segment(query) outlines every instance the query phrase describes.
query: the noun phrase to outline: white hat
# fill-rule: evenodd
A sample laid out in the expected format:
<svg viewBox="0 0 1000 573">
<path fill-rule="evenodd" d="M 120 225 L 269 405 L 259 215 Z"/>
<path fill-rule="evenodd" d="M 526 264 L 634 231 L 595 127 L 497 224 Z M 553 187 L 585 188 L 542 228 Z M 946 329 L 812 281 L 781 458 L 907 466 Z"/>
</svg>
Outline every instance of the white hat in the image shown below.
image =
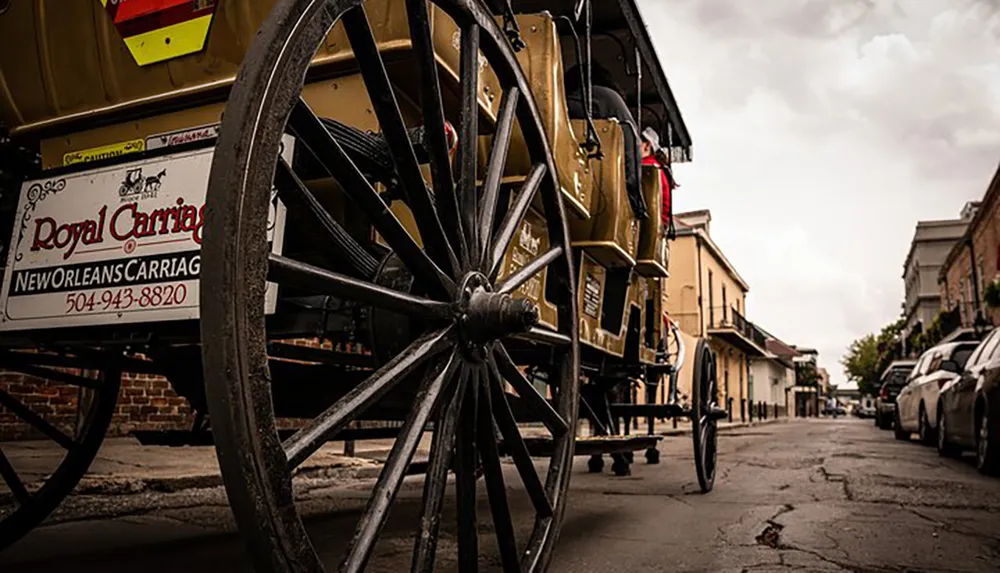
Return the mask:
<svg viewBox="0 0 1000 573">
<path fill-rule="evenodd" d="M 659 152 L 661 148 L 658 133 L 651 127 L 647 127 L 642 131 L 642 136 L 651 146 L 654 152 Z"/>
</svg>

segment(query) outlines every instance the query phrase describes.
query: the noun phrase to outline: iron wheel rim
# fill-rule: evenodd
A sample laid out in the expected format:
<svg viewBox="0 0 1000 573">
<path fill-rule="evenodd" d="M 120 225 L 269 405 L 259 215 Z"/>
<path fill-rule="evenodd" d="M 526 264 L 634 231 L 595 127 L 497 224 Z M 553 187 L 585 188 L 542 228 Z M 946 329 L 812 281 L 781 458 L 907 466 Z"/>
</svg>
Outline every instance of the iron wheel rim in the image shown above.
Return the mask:
<svg viewBox="0 0 1000 573">
<path fill-rule="evenodd" d="M 695 347 L 692 383 L 693 394 L 692 415 L 692 431 L 696 472 L 701 492 L 706 493 L 713 489 L 716 472 L 717 452 L 717 421 L 713 414 L 718 405 L 718 393 L 715 360 L 707 343 L 700 339 Z"/>
<path fill-rule="evenodd" d="M 318 435 L 331 435 L 336 424 L 317 418 L 282 445 L 276 434 L 266 349 L 267 335 L 262 302 L 265 282 L 304 270 L 267 252 L 264 225 L 273 164 L 280 174 L 284 168 L 277 158 L 278 141 L 288 124 L 306 145 L 326 144 L 325 152 L 336 151 L 329 143 L 305 136 L 318 119 L 299 96 L 312 53 L 336 22 L 344 20 L 356 57 L 380 60 L 369 23 L 359 0 L 284 0 L 275 7 L 248 53 L 224 114 L 206 202 L 201 299 L 202 332 L 206 389 L 219 460 L 236 519 L 258 566 L 278 570 L 324 570 L 291 498 L 291 467 L 314 451 Z M 420 435 L 432 415 L 446 415 L 483 435 L 489 415 L 503 432 L 504 405 L 490 406 L 500 381 L 525 384 L 503 342 L 506 336 L 481 341 L 466 332 L 460 318 L 476 317 L 475 300 L 509 295 L 542 269 L 563 285 L 557 331 L 530 326 L 521 334 L 557 355 L 550 380 L 558 390 L 553 414 L 565 428 L 553 421 L 554 446 L 543 491 L 551 507 L 538 502 L 533 532 L 517 558 L 522 570 L 543 570 L 549 560 L 564 509 L 573 453 L 579 385 L 575 284 L 567 221 L 551 155 L 530 90 L 503 32 L 476 0 L 434 0 L 462 29 L 462 54 L 484 53 L 500 80 L 536 164 L 521 189 L 524 195 L 539 193 L 548 225 L 550 250 L 500 281 L 496 279 L 499 261 L 493 250 L 510 241 L 530 203 L 526 200 L 513 226 L 496 218 L 496 194 L 487 183 L 479 196 L 475 189 L 456 200 L 472 196 L 474 210 L 455 211 L 464 246 L 441 224 L 448 197 L 442 193 L 430 216 L 418 220 L 422 236 L 448 248 L 418 252 L 385 221 L 378 229 L 427 289 L 418 313 L 429 315 L 436 324 L 413 343 L 427 359 L 394 379 L 405 378 L 417 368 L 427 368 L 420 389 L 429 406 L 414 406 L 401 433 Z M 343 570 L 364 570 L 387 512 L 372 498 L 342 566 Z M 495 437 L 463 446 L 464 431 L 457 432 L 454 456 L 459 483 L 459 506 L 468 502 L 469 459 L 490 457 L 496 470 Z M 395 445 L 375 490 L 396 478 L 393 470 L 413 456 L 406 439 L 397 459 Z M 469 125 L 475 127 L 477 113 L 464 114 L 459 130 L 459 149 L 474 150 L 475 138 L 465 138 Z M 431 465 L 446 470 L 452 449 L 432 446 Z M 459 562 L 464 570 L 480 557 L 461 542 L 464 528 L 460 527 Z M 360 63 L 366 84 L 385 75 L 384 68 Z M 373 294 L 340 277 L 326 278 L 340 290 L 348 286 L 367 297 Z M 409 1 L 410 18 L 426 18 L 425 3 Z M 393 157 L 404 184 L 411 164 Z M 510 547 L 499 541 L 504 566 L 512 566 Z M 474 160 L 460 167 L 474 181 L 475 153 L 465 153 Z M 401 358 L 401 353 L 363 383 L 389 376 L 380 373 Z M 492 509 L 494 491 L 504 491 L 486 473 Z M 455 346 L 477 346 L 483 355 L 471 356 Z M 394 123 L 378 116 L 388 140 Z M 425 563 L 418 566 L 419 534 L 414 554 L 414 570 L 425 570 Z M 352 177 L 347 161 L 335 178 Z M 388 108 L 384 98 L 375 104 L 377 113 Z M 493 510 L 495 526 L 502 513 L 502 508 Z M 477 59 L 470 55 L 462 60 L 476 66 Z M 410 36 L 417 47 L 419 32 Z M 501 320 L 490 313 L 490 324 Z M 442 361 L 430 355 L 448 354 Z"/>
<path fill-rule="evenodd" d="M 47 353 L 3 351 L 4 358 L 0 358 L 4 371 L 23 373 L 46 382 L 85 389 L 91 392 L 90 404 L 77 431 L 71 436 L 10 394 L 0 388 L 0 411 L 6 410 L 44 436 L 46 440 L 54 442 L 66 451 L 55 470 L 36 488 L 22 482 L 14 466 L 0 448 L 0 479 L 9 489 L 0 508 L 0 550 L 12 545 L 42 523 L 74 489 L 86 473 L 97 454 L 110 425 L 117 401 L 121 380 L 121 370 L 111 365 L 111 359 L 101 367 L 100 360 L 85 360 L 81 357 L 69 358 L 63 353 Z M 52 368 L 72 368 L 76 361 L 78 374 Z M 94 376 L 85 376 L 82 371 L 94 372 Z M 3 508 L 8 504 L 13 510 Z"/>
</svg>

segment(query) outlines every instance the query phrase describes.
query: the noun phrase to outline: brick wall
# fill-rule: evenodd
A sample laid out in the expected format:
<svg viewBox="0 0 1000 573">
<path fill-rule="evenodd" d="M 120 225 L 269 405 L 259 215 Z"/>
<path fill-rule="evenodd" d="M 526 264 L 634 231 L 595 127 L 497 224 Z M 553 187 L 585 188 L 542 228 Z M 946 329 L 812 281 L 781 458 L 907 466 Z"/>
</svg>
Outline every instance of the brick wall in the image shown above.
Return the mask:
<svg viewBox="0 0 1000 573">
<path fill-rule="evenodd" d="M 978 282 L 979 306 L 993 325 L 1000 325 L 1000 309 L 988 307 L 983 301 L 986 285 L 1000 277 L 1000 194 L 1000 169 L 998 169 L 985 195 L 979 211 L 973 219 L 966 236 L 971 238 L 972 246 L 976 260 L 972 261 L 972 253 L 964 240 L 956 246 L 943 271 L 946 280 L 940 285 L 943 304 L 948 308 L 953 308 L 957 305 L 962 306 L 962 324 L 966 326 L 971 325 L 975 317 L 974 291 L 971 286 L 972 267 L 974 263 Z"/>
<path fill-rule="evenodd" d="M 110 436 L 123 436 L 134 430 L 155 430 L 190 429 L 193 422 L 193 414 L 186 400 L 174 393 L 165 378 L 148 375 L 126 375 L 122 381 L 117 404 L 109 432 Z M 81 399 L 88 400 L 80 388 L 10 372 L 2 372 L 0 376 L 0 388 L 9 393 L 51 424 L 73 436 L 81 416 L 79 406 Z M 44 438 L 39 432 L 7 410 L 0 406 L 0 440 L 16 440 Z M 64 370 L 76 374 L 80 372 L 70 370 Z"/>
<path fill-rule="evenodd" d="M 164 377 L 145 374 L 126 374 L 122 381 L 115 412 L 109 430 L 109 436 L 125 436 L 134 431 L 191 430 L 194 420 L 194 414 L 186 399 L 177 395 Z M 61 383 L 54 383 L 21 374 L 0 371 L 0 388 L 27 405 L 51 424 L 72 436 L 78 423 L 81 389 Z M 43 438 L 43 436 L 12 413 L 0 406 L 0 441 Z M 315 339 L 296 339 L 283 341 L 299 345 L 335 349 L 332 343 Z M 278 421 L 278 428 L 291 429 L 301 425 L 301 420 L 283 419 Z M 337 350 L 348 352 L 362 352 L 361 347 L 353 344 L 337 345 Z M 68 369 L 60 369 L 77 375 L 81 372 Z"/>
<path fill-rule="evenodd" d="M 77 425 L 79 389 L 61 384 L 56 384 L 23 375 L 4 372 L 0 372 L 0 388 L 16 398 L 40 415 L 50 424 L 70 434 Z M 0 406 L 0 440 L 29 439 L 41 436 L 11 412 Z"/>
</svg>

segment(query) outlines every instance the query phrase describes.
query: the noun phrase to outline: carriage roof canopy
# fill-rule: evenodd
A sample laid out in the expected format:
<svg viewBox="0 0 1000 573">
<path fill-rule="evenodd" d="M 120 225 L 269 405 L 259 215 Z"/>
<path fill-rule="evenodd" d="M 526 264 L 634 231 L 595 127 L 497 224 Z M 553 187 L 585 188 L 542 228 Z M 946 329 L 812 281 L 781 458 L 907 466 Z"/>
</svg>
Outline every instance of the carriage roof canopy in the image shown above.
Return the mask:
<svg viewBox="0 0 1000 573">
<path fill-rule="evenodd" d="M 635 0 L 593 0 L 592 43 L 593 60 L 611 72 L 615 77 L 616 82 L 624 91 L 627 102 L 634 111 L 641 101 L 641 113 L 639 118 L 644 126 L 653 126 L 661 136 L 661 144 L 671 147 L 671 160 L 675 162 L 690 161 L 692 140 L 668 82 L 645 22 Z M 565 15 L 572 18 L 578 0 L 511 0 L 516 13 L 533 13 L 547 11 L 556 16 Z M 567 69 L 576 58 L 571 35 L 565 30 L 562 45 L 564 59 Z M 643 62 L 641 94 L 637 88 L 635 53 L 637 48 Z M 504 0 L 491 0 L 496 5 Z M 578 29 L 582 30 L 583 15 Z"/>
</svg>

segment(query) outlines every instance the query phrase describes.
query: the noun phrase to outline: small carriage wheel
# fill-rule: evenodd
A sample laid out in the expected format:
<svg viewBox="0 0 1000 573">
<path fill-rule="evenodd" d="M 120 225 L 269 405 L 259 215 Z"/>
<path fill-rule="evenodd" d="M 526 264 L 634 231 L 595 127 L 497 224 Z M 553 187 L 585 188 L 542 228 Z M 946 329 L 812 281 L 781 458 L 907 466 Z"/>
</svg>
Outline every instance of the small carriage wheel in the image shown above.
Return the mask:
<svg viewBox="0 0 1000 573">
<path fill-rule="evenodd" d="M 460 27 L 461 75 L 457 176 L 453 178 L 426 1 L 407 0 L 407 11 L 420 83 L 421 102 L 434 194 L 427 188 L 361 0 L 279 0 L 246 56 L 225 111 L 206 199 L 200 309 L 207 398 L 221 469 L 236 520 L 259 571 L 324 571 L 293 502 L 291 477 L 294 469 L 336 433 L 406 381 L 420 384 L 340 570 L 364 570 L 428 421 L 435 421 L 412 570 L 432 571 L 449 468 L 455 469 L 459 569 L 477 571 L 479 559 L 476 507 L 476 467 L 481 463 L 503 569 L 541 572 L 547 565 L 566 503 L 578 407 L 578 350 L 575 282 L 566 220 L 551 154 L 530 89 L 504 34 L 479 0 L 432 0 Z M 390 311 L 410 320 L 416 339 L 377 370 L 282 444 L 276 431 L 264 314 L 265 280 Z M 327 230 L 342 231 L 288 164 L 278 158 L 279 141 L 286 129 L 295 137 L 295 150 L 307 148 L 383 238 L 416 282 L 412 293 L 393 290 L 364 277 L 354 277 L 271 254 L 265 233 L 271 187 L 307 198 L 313 215 Z M 342 20 L 391 157 L 402 198 L 413 214 L 425 247 L 420 249 L 363 174 L 300 96 L 310 59 L 335 22 Z M 476 190 L 479 80 L 480 50 L 503 87 L 494 140 L 481 190 Z M 495 276 L 535 196 L 540 198 L 548 228 L 549 248 L 500 281 Z M 504 380 L 515 388 L 521 400 L 545 423 L 554 441 L 546 476 L 539 478 L 502 389 Z M 535 512 L 531 535 L 517 544 L 493 427 L 499 430 Z M 501 177 L 515 118 L 524 136 L 533 166 L 501 220 L 497 213 Z M 526 299 L 513 297 L 525 283 L 546 270 L 560 315 L 556 330 L 538 325 L 538 309 Z M 549 402 L 522 376 L 511 339 L 540 349 L 527 355 L 545 357 L 554 400 Z"/>
<path fill-rule="evenodd" d="M 697 342 L 694 353 L 692 387 L 692 404 L 691 415 L 695 465 L 699 486 L 704 494 L 713 489 L 716 470 L 717 448 L 717 413 L 719 413 L 717 376 L 715 359 L 707 343 L 702 339 Z"/>
<path fill-rule="evenodd" d="M 99 449 L 110 424 L 117 400 L 121 379 L 121 370 L 110 360 L 45 352 L 24 352 L 3 349 L 0 353 L 0 370 L 11 373 L 28 375 L 35 379 L 31 384 L 37 384 L 39 380 L 47 381 L 50 386 L 63 387 L 74 390 L 81 389 L 91 392 L 89 403 L 83 410 L 82 423 L 68 433 L 51 422 L 31 404 L 27 404 L 0 387 L 0 412 L 5 410 L 48 440 L 54 442 L 66 452 L 58 465 L 39 487 L 24 482 L 0 444 L 0 483 L 4 483 L 9 491 L 0 495 L 0 550 L 10 546 L 40 524 L 72 491 L 89 468 Z"/>
</svg>

